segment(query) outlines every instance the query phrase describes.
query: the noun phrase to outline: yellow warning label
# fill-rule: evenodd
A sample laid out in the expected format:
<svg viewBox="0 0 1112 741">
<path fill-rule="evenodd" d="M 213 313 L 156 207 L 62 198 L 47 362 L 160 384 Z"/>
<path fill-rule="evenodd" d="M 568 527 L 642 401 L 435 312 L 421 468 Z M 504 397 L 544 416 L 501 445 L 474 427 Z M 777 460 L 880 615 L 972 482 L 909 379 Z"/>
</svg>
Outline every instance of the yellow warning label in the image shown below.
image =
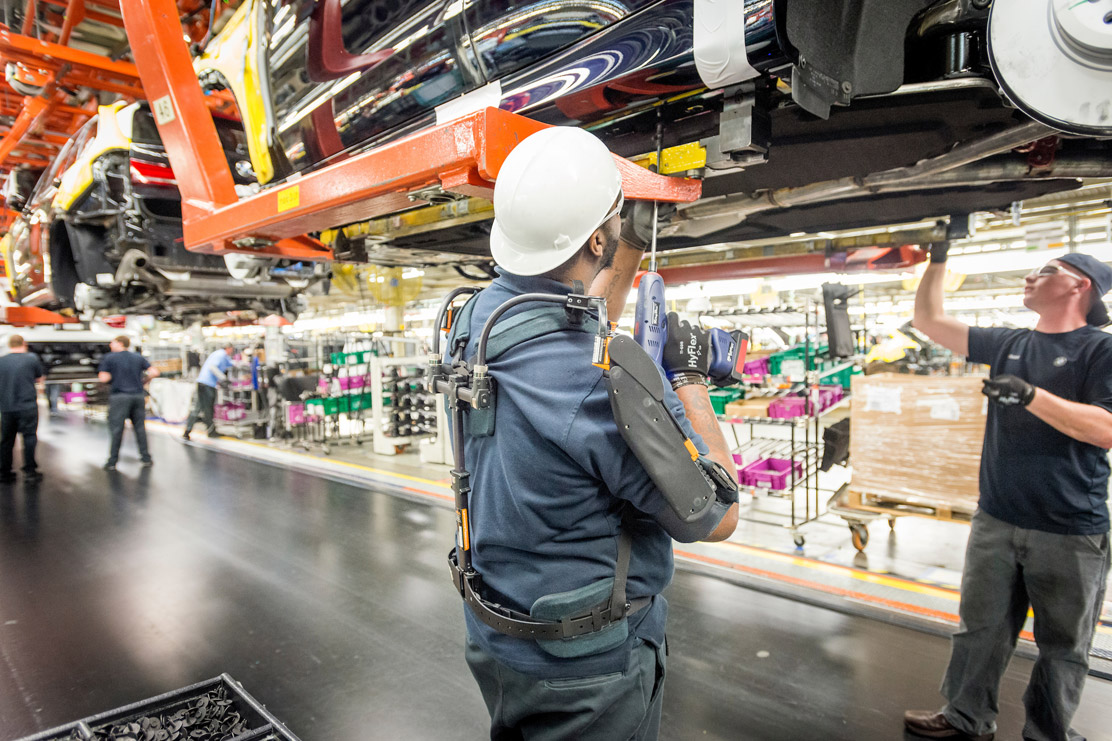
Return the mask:
<svg viewBox="0 0 1112 741">
<path fill-rule="evenodd" d="M 299 186 L 296 185 L 279 192 L 277 196 L 277 209 L 279 213 L 295 208 L 299 206 Z"/>
</svg>

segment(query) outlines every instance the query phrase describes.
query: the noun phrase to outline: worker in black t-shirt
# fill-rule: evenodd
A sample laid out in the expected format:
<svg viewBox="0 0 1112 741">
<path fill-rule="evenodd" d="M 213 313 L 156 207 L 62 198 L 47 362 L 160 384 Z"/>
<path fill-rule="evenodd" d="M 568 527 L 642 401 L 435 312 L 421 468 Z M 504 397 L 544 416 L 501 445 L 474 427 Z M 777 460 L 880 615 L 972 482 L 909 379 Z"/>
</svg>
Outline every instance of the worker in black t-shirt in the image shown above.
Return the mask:
<svg viewBox="0 0 1112 741">
<path fill-rule="evenodd" d="M 153 464 L 148 448 L 145 430 L 145 418 L 146 404 L 144 387 L 147 381 L 159 375 L 158 369 L 151 366 L 143 356 L 129 350 L 130 340 L 127 336 L 121 335 L 110 342 L 111 352 L 102 359 L 98 369 L 98 377 L 101 382 L 110 385 L 108 420 L 111 436 L 110 455 L 103 468 L 108 471 L 115 471 L 126 420 L 130 420 L 137 440 L 142 467 L 146 468 Z"/>
<path fill-rule="evenodd" d="M 17 433 L 23 437 L 24 481 L 37 481 L 42 477 L 37 468 L 35 457 L 38 417 L 37 397 L 35 384 L 42 381 L 45 374 L 44 368 L 37 354 L 28 352 L 24 339 L 19 335 L 12 335 L 8 340 L 9 354 L 0 358 L 0 484 L 13 482 L 16 478 L 12 470 L 14 445 Z"/>
<path fill-rule="evenodd" d="M 934 738 L 992 739 L 995 734 L 999 684 L 1031 607 L 1034 613 L 1034 636 L 1040 652 L 1023 698 L 1026 710 L 1023 739 L 1063 741 L 1083 739 L 1070 728 L 1087 674 L 1090 647 L 1101 610 L 1110 564 L 1108 495 L 1109 473 L 1108 449 L 1112 447 L 1112 335 L 1098 329 L 1110 321 L 1102 296 L 1112 287 L 1112 268 L 1090 256 L 1072 252 L 1050 262 L 1025 277 L 1024 305 L 1039 315 L 1035 330 L 971 328 L 942 311 L 947 244 L 931 246 L 931 261 L 916 295 L 914 326 L 942 345 L 976 363 L 989 364 L 991 371 L 983 389 L 990 402 L 981 461 L 979 508 L 973 519 L 962 582 L 959 629 L 953 637 L 951 658 L 941 689 L 947 702 L 941 711 L 908 711 L 904 724 L 918 735 Z"/>
</svg>

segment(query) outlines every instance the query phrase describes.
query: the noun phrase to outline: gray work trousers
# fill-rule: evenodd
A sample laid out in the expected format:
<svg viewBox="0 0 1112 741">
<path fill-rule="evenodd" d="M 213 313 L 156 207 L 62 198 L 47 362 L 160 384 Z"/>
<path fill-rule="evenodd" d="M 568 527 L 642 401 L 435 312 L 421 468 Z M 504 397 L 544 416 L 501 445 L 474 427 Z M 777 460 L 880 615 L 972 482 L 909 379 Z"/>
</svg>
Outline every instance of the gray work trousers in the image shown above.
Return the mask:
<svg viewBox="0 0 1112 741">
<path fill-rule="evenodd" d="M 481 690 L 491 718 L 490 738 L 494 741 L 563 741 L 573 739 L 585 741 L 656 741 L 659 731 L 665 675 L 665 651 L 643 642 L 632 650 L 626 671 L 595 676 L 560 679 L 545 679 L 521 674 L 502 664 L 468 638 L 465 654 L 467 662 Z"/>
<path fill-rule="evenodd" d="M 1079 704 L 1088 668 L 1089 651 L 1103 601 L 1110 563 L 1109 534 L 1087 535 L 1062 535 L 1011 526 L 979 510 L 973 518 L 962 580 L 959 629 L 953 637 L 951 658 L 940 690 L 948 702 L 942 712 L 954 727 L 973 736 L 996 731 L 999 683 L 1011 657 L 1030 605 L 1034 613 L 1033 631 L 1039 652 L 1023 699 L 1027 715 L 1022 737 L 1029 741 L 1084 741 L 1069 725 Z"/>
<path fill-rule="evenodd" d="M 111 436 L 109 457 L 107 463 L 113 466 L 117 463 L 126 421 L 130 420 L 135 434 L 140 455 L 142 461 L 147 462 L 151 460 L 148 448 L 145 427 L 146 399 L 144 394 L 112 393 L 109 398 L 108 423 Z"/>
<path fill-rule="evenodd" d="M 202 383 L 197 383 L 194 406 L 185 424 L 184 436 L 188 437 L 198 420 L 205 422 L 207 432 L 211 435 L 215 433 L 214 408 L 216 397 L 216 388 Z"/>
</svg>

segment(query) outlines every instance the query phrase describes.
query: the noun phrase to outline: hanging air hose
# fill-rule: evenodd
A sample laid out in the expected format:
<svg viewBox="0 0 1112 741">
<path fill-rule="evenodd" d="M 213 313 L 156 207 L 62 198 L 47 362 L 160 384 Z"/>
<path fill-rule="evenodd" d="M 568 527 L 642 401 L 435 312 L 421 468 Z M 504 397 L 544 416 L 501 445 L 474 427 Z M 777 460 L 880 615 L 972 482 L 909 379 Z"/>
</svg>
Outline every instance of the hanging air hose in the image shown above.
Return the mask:
<svg viewBox="0 0 1112 741">
<path fill-rule="evenodd" d="M 18 76 L 19 68 L 14 62 L 8 62 L 5 67 L 5 78 L 8 84 L 17 92 L 22 95 L 30 97 L 38 97 L 43 93 L 44 87 L 40 86 L 31 85 L 20 80 Z"/>
</svg>

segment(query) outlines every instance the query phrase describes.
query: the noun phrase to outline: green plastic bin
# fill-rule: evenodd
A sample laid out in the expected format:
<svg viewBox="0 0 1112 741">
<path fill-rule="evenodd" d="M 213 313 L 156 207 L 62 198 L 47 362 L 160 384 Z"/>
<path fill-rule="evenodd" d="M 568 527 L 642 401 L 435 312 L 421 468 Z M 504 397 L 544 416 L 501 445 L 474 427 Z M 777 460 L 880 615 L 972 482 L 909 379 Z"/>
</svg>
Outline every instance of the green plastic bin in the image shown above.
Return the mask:
<svg viewBox="0 0 1112 741">
<path fill-rule="evenodd" d="M 844 389 L 848 390 L 851 385 L 853 376 L 862 374 L 862 370 L 859 366 L 851 365 L 831 373 L 825 374 L 820 374 L 819 380 L 821 384 L 828 385 L 841 385 Z"/>
<path fill-rule="evenodd" d="M 737 400 L 741 398 L 744 392 L 739 388 L 722 388 L 710 390 L 709 395 L 715 414 L 720 415 L 725 414 L 725 406 L 729 403 Z"/>
</svg>

